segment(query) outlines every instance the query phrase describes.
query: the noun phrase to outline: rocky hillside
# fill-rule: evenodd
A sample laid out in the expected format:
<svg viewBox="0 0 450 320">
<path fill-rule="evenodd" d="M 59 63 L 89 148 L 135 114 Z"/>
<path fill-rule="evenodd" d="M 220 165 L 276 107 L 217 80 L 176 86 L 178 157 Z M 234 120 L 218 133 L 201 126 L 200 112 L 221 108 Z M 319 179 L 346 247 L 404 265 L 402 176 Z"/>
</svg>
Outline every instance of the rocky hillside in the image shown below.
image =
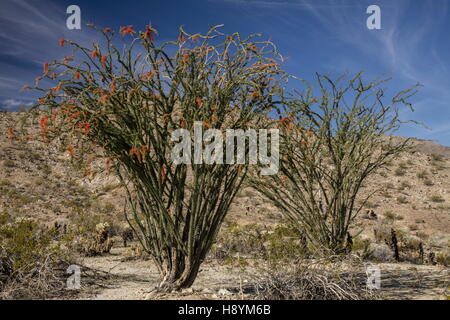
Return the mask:
<svg viewBox="0 0 450 320">
<path fill-rule="evenodd" d="M 119 215 L 123 206 L 123 195 L 115 178 L 106 174 L 97 175 L 92 179 L 85 178 L 71 162 L 69 154 L 61 150 L 54 144 L 48 145 L 31 141 L 26 144 L 20 144 L 7 138 L 6 129 L 0 135 L 0 211 L 14 212 L 36 218 L 44 223 L 62 222 L 81 209 L 113 215 Z M 419 237 L 425 238 L 430 241 L 430 245 L 446 248 L 450 237 L 450 147 L 440 146 L 431 141 L 413 140 L 414 150 L 391 163 L 389 167 L 375 175 L 365 187 L 362 195 L 377 188 L 381 190 L 366 205 L 354 228 L 354 234 L 361 232 L 363 236 L 372 236 L 373 227 L 382 220 L 386 220 Z M 235 222 L 239 224 L 275 224 L 280 222 L 280 214 L 252 189 L 245 188 L 239 193 L 227 222 Z M 15 113 L 0 113 L 0 124 L 1 128 L 8 128 L 19 116 Z M 366 212 L 372 210 L 376 214 L 371 217 L 366 216 Z"/>
</svg>

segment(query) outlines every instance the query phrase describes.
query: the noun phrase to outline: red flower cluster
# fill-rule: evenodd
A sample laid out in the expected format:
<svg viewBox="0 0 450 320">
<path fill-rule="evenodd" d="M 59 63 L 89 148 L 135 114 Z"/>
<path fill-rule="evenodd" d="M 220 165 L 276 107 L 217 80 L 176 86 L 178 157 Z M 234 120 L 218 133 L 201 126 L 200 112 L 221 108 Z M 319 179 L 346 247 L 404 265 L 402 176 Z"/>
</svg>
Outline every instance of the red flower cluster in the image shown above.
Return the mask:
<svg viewBox="0 0 450 320">
<path fill-rule="evenodd" d="M 70 121 L 76 119 L 81 113 L 82 112 L 78 111 L 74 113 L 67 118 L 67 121 Z"/>
<path fill-rule="evenodd" d="M 80 122 L 78 125 L 79 128 L 83 128 L 84 134 L 87 135 L 88 135 L 91 127 L 91 124 L 87 122 Z"/>
<path fill-rule="evenodd" d="M 141 151 L 143 159 L 145 159 L 148 149 L 147 146 L 143 145 L 141 148 Z"/>
<path fill-rule="evenodd" d="M 143 38 L 145 39 L 149 39 L 151 43 L 154 39 L 154 29 L 152 28 L 148 25 L 146 27 L 146 31 L 144 33 Z"/>
<path fill-rule="evenodd" d="M 97 50 L 93 50 L 95 51 L 92 51 L 91 56 L 92 59 L 94 59 L 101 53 Z"/>
<path fill-rule="evenodd" d="M 15 137 L 15 135 L 13 131 L 13 128 L 9 128 L 7 129 L 8 139 L 14 139 Z"/>
<path fill-rule="evenodd" d="M 136 158 L 137 156 L 139 162 L 142 162 L 142 157 L 141 153 L 138 148 L 134 148 L 130 150 L 129 153 L 130 156 L 136 155 Z"/>
<path fill-rule="evenodd" d="M 123 26 L 120 28 L 120 32 L 122 36 L 129 34 L 133 35 L 137 31 L 133 30 L 133 26 L 131 25 L 127 25 L 129 26 Z"/>
<path fill-rule="evenodd" d="M 153 77 L 159 72 L 156 71 L 151 72 L 145 73 L 141 75 L 141 79 L 146 80 L 147 80 Z"/>
<path fill-rule="evenodd" d="M 303 147 L 306 148 L 308 147 L 308 143 L 304 140 L 300 140 L 302 141 L 300 142 Z"/>
<path fill-rule="evenodd" d="M 69 145 L 66 149 L 73 158 L 74 153 L 74 149 L 73 146 Z"/>
<path fill-rule="evenodd" d="M 104 69 L 106 69 L 106 64 L 107 56 L 105 55 L 103 55 L 100 60 L 101 64 Z"/>
<path fill-rule="evenodd" d="M 279 122 L 279 126 L 283 126 L 290 127 L 292 123 L 292 119 L 289 117 L 283 117 L 281 118 L 280 118 Z"/>
<path fill-rule="evenodd" d="M 261 98 L 261 94 L 260 91 L 256 90 L 255 90 L 251 92 L 250 93 L 250 98 L 254 100 Z"/>
<path fill-rule="evenodd" d="M 43 131 L 47 131 L 48 127 L 48 116 L 43 116 L 40 118 L 39 125 L 40 127 Z"/>
</svg>

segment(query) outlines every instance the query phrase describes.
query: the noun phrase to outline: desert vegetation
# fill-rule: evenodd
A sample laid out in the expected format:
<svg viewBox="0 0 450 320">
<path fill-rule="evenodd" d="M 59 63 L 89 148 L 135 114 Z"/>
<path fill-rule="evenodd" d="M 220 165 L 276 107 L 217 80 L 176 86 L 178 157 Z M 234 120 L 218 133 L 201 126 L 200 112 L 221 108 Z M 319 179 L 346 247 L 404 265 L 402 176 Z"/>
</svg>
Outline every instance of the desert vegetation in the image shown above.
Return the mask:
<svg viewBox="0 0 450 320">
<path fill-rule="evenodd" d="M 343 253 L 350 244 L 349 226 L 367 203 L 372 194 L 369 194 L 358 206 L 356 200 L 364 184 L 374 173 L 408 148 L 408 141 L 394 142 L 386 138 L 400 127 L 397 104 L 408 105 L 408 99 L 415 93 L 413 88 L 400 93 L 393 97 L 389 103 L 383 102 L 385 94 L 381 86 L 385 81 L 372 82 L 365 84 L 361 73 L 347 80 L 344 76 L 336 81 L 324 76 L 317 75 L 318 95 L 314 96 L 313 86 L 307 85 L 305 91 L 297 93 L 299 98 L 288 99 L 285 103 L 287 116 L 280 118 L 280 127 L 282 131 L 282 158 L 279 175 L 263 179 L 266 183 L 260 184 L 261 176 L 252 180 L 252 186 L 269 198 L 286 216 L 287 220 L 298 228 L 307 238 L 309 244 L 314 246 L 316 250 L 325 250 L 335 254 Z M 345 103 L 345 99 L 353 99 L 351 103 Z M 402 163 L 399 168 L 403 170 L 406 165 Z"/>
<path fill-rule="evenodd" d="M 402 123 L 399 118 L 400 106 L 410 107 L 409 101 L 417 86 L 386 98 L 384 79 L 366 82 L 362 72 L 334 79 L 317 74 L 317 83 L 311 85 L 285 73 L 282 68 L 283 59 L 273 43 L 255 35 L 245 38 L 238 34 L 224 35 L 218 25 L 204 34 L 189 34 L 182 27 L 176 40 L 157 45 L 157 31 L 149 25 L 141 32 L 126 25 L 117 35 L 109 28 L 91 26 L 103 36 L 104 42 L 85 47 L 63 38 L 59 45 L 74 48 L 71 57 L 43 64 L 44 72 L 30 88 L 43 94 L 35 106 L 25 113 L 2 113 L 0 121 L 7 130 L 1 137 L 0 170 L 0 299 L 33 298 L 113 298 L 164 299 L 186 295 L 192 298 L 307 299 L 350 299 L 415 298 L 396 295 L 395 289 L 377 291 L 366 287 L 368 264 L 386 265 L 389 271 L 382 275 L 388 289 L 398 276 L 414 279 L 408 285 L 425 295 L 441 298 L 446 297 L 445 269 L 448 265 L 449 154 L 424 151 L 415 140 L 393 136 Z M 169 139 L 177 129 L 196 130 L 197 122 L 203 131 L 253 128 L 278 129 L 280 133 L 280 162 L 278 174 L 262 176 L 259 163 L 196 163 L 193 156 L 185 163 L 175 163 L 172 152 L 176 141 Z M 67 269 L 75 263 L 83 269 L 81 289 L 66 289 Z M 119 50 L 114 43 L 117 36 L 126 40 L 126 50 Z M 431 290 L 423 274 L 436 274 Z M 55 82 L 54 87 L 44 88 L 38 84 L 44 79 Z"/>
</svg>

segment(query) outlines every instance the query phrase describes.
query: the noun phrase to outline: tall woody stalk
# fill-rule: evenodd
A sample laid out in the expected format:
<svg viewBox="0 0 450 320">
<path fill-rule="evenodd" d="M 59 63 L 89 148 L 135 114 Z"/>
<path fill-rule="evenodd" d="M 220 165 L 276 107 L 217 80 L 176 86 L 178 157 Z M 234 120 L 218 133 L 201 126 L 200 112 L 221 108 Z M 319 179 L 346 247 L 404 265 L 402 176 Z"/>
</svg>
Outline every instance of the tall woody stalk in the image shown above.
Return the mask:
<svg viewBox="0 0 450 320">
<path fill-rule="evenodd" d="M 177 40 L 166 42 L 158 46 L 155 41 L 156 30 L 149 26 L 142 32 L 136 32 L 130 25 L 119 30 L 124 38 L 134 37 L 123 50 L 117 49 L 114 33 L 110 28 L 102 29 L 91 26 L 101 32 L 105 39 L 103 46 L 95 42 L 90 49 L 68 40 L 61 39 L 61 45 L 73 46 L 73 56 L 44 65 L 44 78 L 58 81 L 54 88 L 46 89 L 35 86 L 31 88 L 42 91 L 44 95 L 30 112 L 39 117 L 40 137 L 47 142 L 58 137 L 66 143 L 68 151 L 75 157 L 83 151 L 91 152 L 90 160 L 100 156 L 105 158 L 108 166 L 117 174 L 127 191 L 126 218 L 134 229 L 143 248 L 151 255 L 161 274 L 160 290 L 174 290 L 191 286 L 197 275 L 200 266 L 212 244 L 235 196 L 248 170 L 248 165 L 202 164 L 174 164 L 171 153 L 176 142 L 170 139 L 176 129 L 188 129 L 193 140 L 194 121 L 200 121 L 205 129 L 244 129 L 258 125 L 265 114 L 276 104 L 280 83 L 285 77 L 279 65 L 281 59 L 272 43 L 260 40 L 257 34 L 244 39 L 237 33 L 230 35 L 223 34 L 218 26 L 211 28 L 206 35 L 196 34 L 190 35 L 181 28 Z M 92 150 L 97 150 L 92 158 Z"/>
</svg>

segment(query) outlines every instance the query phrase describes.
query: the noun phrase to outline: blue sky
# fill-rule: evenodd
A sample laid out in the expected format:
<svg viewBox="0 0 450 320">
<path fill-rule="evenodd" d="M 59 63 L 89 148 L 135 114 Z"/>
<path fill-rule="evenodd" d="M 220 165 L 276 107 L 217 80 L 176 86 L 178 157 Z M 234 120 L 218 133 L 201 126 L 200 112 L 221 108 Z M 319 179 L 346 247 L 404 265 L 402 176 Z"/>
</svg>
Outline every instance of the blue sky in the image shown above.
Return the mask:
<svg viewBox="0 0 450 320">
<path fill-rule="evenodd" d="M 243 34 L 259 32 L 276 43 L 281 53 L 289 58 L 284 68 L 290 73 L 309 80 L 316 71 L 337 76 L 344 72 L 355 72 L 365 69 L 367 78 L 373 78 L 385 73 L 394 78 L 387 87 L 391 94 L 420 82 L 424 86 L 413 100 L 416 112 L 403 117 L 424 122 L 431 130 L 415 126 L 406 126 L 397 134 L 436 141 L 450 147 L 450 23 L 449 2 L 445 0 L 400 0 L 378 1 L 351 0 L 341 1 L 309 0 L 192 0 L 188 1 L 156 0 L 146 1 L 66 0 L 0 0 L 0 108 L 10 110 L 31 104 L 37 95 L 19 89 L 26 84 L 31 84 L 42 71 L 42 63 L 65 56 L 70 52 L 59 47 L 58 41 L 61 37 L 85 43 L 98 36 L 84 25 L 89 23 L 117 29 L 121 26 L 130 24 L 139 29 L 150 22 L 159 32 L 159 40 L 174 39 L 178 34 L 178 27 L 182 24 L 189 33 L 205 32 L 210 25 L 225 24 L 224 31 L 229 33 L 237 31 Z M 75 3 L 81 8 L 82 30 L 68 30 L 66 26 L 66 7 Z M 381 30 L 370 30 L 366 28 L 367 7 L 373 3 L 381 7 Z"/>
</svg>

